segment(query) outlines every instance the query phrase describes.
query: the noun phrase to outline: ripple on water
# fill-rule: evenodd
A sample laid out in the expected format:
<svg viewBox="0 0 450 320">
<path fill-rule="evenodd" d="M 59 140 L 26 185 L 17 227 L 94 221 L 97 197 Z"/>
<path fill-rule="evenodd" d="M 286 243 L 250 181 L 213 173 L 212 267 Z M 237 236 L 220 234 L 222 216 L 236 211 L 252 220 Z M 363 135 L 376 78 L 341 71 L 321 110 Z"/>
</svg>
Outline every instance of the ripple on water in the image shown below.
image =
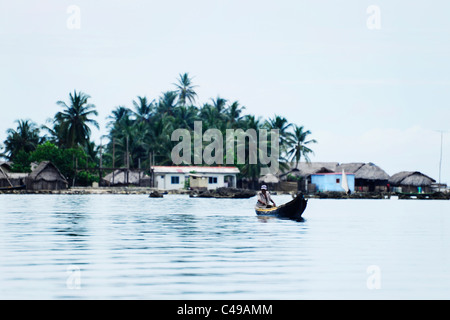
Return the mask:
<svg viewBox="0 0 450 320">
<path fill-rule="evenodd" d="M 448 288 L 450 284 L 449 255 L 449 202 L 426 201 L 356 200 L 310 200 L 303 222 L 255 217 L 253 209 L 254 199 L 199 199 L 173 195 L 158 199 L 135 195 L 122 196 L 108 195 L 1 195 L 0 203 L 0 298 L 71 299 L 75 298 L 142 299 L 252 299 L 393 298 L 448 298 Z M 378 266 L 382 276 L 381 290 L 369 290 L 367 286 L 367 268 L 372 265 Z M 288 201 L 290 196 L 275 196 L 277 204 Z"/>
</svg>

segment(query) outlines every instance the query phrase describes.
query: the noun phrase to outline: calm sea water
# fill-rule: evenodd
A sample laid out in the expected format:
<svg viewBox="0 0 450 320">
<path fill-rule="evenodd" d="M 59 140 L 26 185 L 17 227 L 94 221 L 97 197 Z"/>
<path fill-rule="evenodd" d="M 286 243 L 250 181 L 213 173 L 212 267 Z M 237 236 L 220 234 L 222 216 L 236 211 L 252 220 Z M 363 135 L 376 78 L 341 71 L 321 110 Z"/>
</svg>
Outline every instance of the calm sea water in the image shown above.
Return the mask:
<svg viewBox="0 0 450 320">
<path fill-rule="evenodd" d="M 0 299 L 277 299 L 450 299 L 450 201 L 402 200 L 310 200 L 303 221 L 258 218 L 253 211 L 254 199 L 196 199 L 178 195 L 169 195 L 161 199 L 149 198 L 144 195 L 0 195 Z M 273 196 L 278 204 L 288 201 L 291 196 Z"/>
</svg>

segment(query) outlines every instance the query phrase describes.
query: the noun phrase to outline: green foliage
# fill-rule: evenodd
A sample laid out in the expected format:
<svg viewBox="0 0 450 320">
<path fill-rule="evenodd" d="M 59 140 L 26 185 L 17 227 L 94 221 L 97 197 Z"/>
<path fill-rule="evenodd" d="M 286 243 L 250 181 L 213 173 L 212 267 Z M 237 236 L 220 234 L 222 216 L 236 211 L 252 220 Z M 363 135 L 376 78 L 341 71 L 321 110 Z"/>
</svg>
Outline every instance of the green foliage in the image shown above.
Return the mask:
<svg viewBox="0 0 450 320">
<path fill-rule="evenodd" d="M 186 179 L 184 181 L 184 189 L 188 190 L 190 187 L 190 178 Z"/>
<path fill-rule="evenodd" d="M 98 122 L 89 117 L 99 115 L 95 109 L 95 105 L 87 103 L 90 96 L 82 92 L 77 93 L 74 89 L 74 93 L 69 93 L 69 105 L 62 101 L 56 103 L 64 109 L 57 113 L 54 118 L 54 130 L 57 140 L 62 140 L 60 145 L 64 145 L 67 148 L 71 148 L 79 146 L 85 146 L 89 143 L 89 139 L 91 132 L 89 124 L 99 128 Z"/>
<path fill-rule="evenodd" d="M 302 181 L 303 179 L 303 177 L 290 174 L 288 174 L 287 177 L 287 181 L 291 181 L 291 182 L 295 181 L 299 182 L 297 181 Z"/>
<path fill-rule="evenodd" d="M 296 164 L 302 159 L 309 161 L 308 155 L 313 153 L 310 144 L 317 142 L 313 139 L 306 139 L 312 133 L 301 126 L 290 123 L 286 118 L 279 115 L 271 115 L 266 119 L 243 113 L 245 108 L 237 101 L 230 101 L 218 95 L 202 104 L 197 104 L 196 87 L 188 73 L 179 75 L 173 89 L 162 93 L 157 99 L 149 99 L 144 96 L 138 96 L 132 103 L 132 109 L 125 106 L 117 106 L 108 118 L 110 120 L 107 126 L 109 143 L 103 147 L 103 167 L 112 167 L 149 168 L 151 162 L 155 165 L 173 165 L 171 158 L 171 151 L 178 141 L 171 141 L 171 134 L 176 129 L 182 128 L 190 130 L 193 139 L 194 121 L 201 121 L 203 132 L 211 128 L 219 130 L 225 138 L 227 129 L 257 130 L 264 129 L 278 129 L 280 145 L 279 166 L 282 170 L 290 160 Z M 98 122 L 92 118 L 98 115 L 93 104 L 87 103 L 91 96 L 75 90 L 69 96 L 68 103 L 61 101 L 56 102 L 62 109 L 54 115 L 53 119 L 48 120 L 49 126 L 41 127 L 49 134 L 44 138 L 39 136 L 39 130 L 36 124 L 29 120 L 18 120 L 17 130 L 9 129 L 5 145 L 4 155 L 15 162 L 14 171 L 29 171 L 29 163 L 33 161 L 38 162 L 48 160 L 54 163 L 71 184 L 75 176 L 75 168 L 86 168 L 87 160 L 91 169 L 99 166 L 98 147 L 90 140 L 91 126 L 98 128 Z M 255 164 L 238 164 L 235 157 L 234 162 L 241 172 L 240 177 L 245 178 L 255 184 L 260 176 L 262 166 L 259 162 Z M 98 179 L 93 170 L 77 173 L 76 182 L 82 184 L 90 184 Z M 247 162 L 251 150 L 245 145 Z M 223 164 L 227 163 L 225 151 Z M 210 143 L 203 141 L 203 148 Z"/>
<path fill-rule="evenodd" d="M 307 137 L 312 133 L 308 130 L 304 130 L 303 126 L 294 125 L 293 132 L 289 132 L 287 135 L 287 141 L 286 145 L 290 147 L 287 150 L 287 157 L 291 157 L 291 161 L 295 161 L 296 168 L 302 156 L 308 162 L 310 162 L 309 155 L 310 153 L 314 154 L 313 150 L 308 147 L 308 145 L 313 143 L 317 143 L 316 139 L 307 140 Z"/>
<path fill-rule="evenodd" d="M 22 151 L 28 153 L 36 149 L 37 145 L 43 140 L 39 136 L 39 130 L 36 124 L 29 120 L 17 120 L 17 124 L 18 124 L 16 129 L 8 129 L 7 132 L 8 136 L 4 142 L 5 146 L 5 150 L 8 155 L 9 153 L 9 160 L 15 161 L 16 156 Z"/>
<path fill-rule="evenodd" d="M 192 80 L 188 74 L 181 74 L 175 84 L 175 91 L 169 91 L 163 92 L 157 101 L 138 96 L 132 103 L 135 109 L 130 109 L 124 106 L 119 106 L 114 110 L 109 118 L 109 142 L 104 159 L 112 166 L 112 155 L 114 146 L 114 166 L 137 168 L 140 159 L 141 167 L 149 167 L 149 153 L 154 155 L 156 165 L 173 165 L 171 158 L 171 151 L 178 142 L 171 141 L 171 135 L 174 129 L 182 128 L 190 130 L 193 139 L 194 121 L 201 121 L 203 131 L 213 128 L 219 130 L 225 138 L 227 129 L 240 129 L 244 130 L 253 129 L 257 131 L 261 129 L 277 129 L 279 133 L 279 165 L 280 169 L 288 168 L 288 157 L 297 163 L 302 156 L 309 161 L 308 155 L 312 150 L 301 145 L 315 142 L 315 140 L 304 141 L 304 136 L 311 133 L 299 131 L 299 127 L 291 123 L 284 117 L 275 114 L 273 118 L 262 119 L 253 115 L 242 115 L 244 108 L 238 101 L 230 101 L 218 96 L 201 105 L 195 105 L 197 95 Z M 234 161 L 241 171 L 241 176 L 255 182 L 259 177 L 263 167 L 259 162 L 255 164 L 238 164 L 235 158 Z M 247 143 L 245 147 L 247 160 L 250 150 Z M 224 163 L 226 163 L 226 152 L 224 152 Z M 204 142 L 203 147 L 209 144 Z"/>
<path fill-rule="evenodd" d="M 93 182 L 99 182 L 99 178 L 98 175 L 95 175 L 87 171 L 82 171 L 78 173 L 76 178 L 77 180 L 77 184 L 80 185 L 87 186 L 91 186 Z"/>
<path fill-rule="evenodd" d="M 16 155 L 12 166 L 11 169 L 12 172 L 21 172 L 25 173 L 27 172 L 31 172 L 30 163 L 30 154 L 23 150 L 20 150 Z"/>
<path fill-rule="evenodd" d="M 39 145 L 35 151 L 30 154 L 30 161 L 39 163 L 43 161 L 51 161 L 60 171 L 70 183 L 75 176 L 75 167 L 80 168 L 86 168 L 86 160 L 88 156 L 81 147 L 68 149 L 60 148 L 50 142 L 46 142 L 46 143 Z M 76 179 L 78 184 L 89 185 L 95 180 L 95 176 L 87 172 L 78 172 Z M 95 168 L 95 163 L 89 162 L 89 168 Z"/>
</svg>

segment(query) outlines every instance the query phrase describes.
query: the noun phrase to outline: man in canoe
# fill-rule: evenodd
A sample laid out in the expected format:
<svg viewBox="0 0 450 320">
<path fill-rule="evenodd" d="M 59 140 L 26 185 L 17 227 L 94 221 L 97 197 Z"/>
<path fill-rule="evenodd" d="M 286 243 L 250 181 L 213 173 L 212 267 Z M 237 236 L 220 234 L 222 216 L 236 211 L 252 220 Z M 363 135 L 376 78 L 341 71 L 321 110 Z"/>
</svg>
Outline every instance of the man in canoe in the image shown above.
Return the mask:
<svg viewBox="0 0 450 320">
<path fill-rule="evenodd" d="M 269 202 L 273 203 L 274 208 L 276 205 L 274 201 L 272 199 L 269 192 L 267 191 L 267 187 L 266 185 L 262 185 L 261 187 L 261 191 L 259 191 L 257 195 L 258 199 L 256 206 L 258 208 L 271 208 L 272 206 L 271 204 L 270 206 Z"/>
</svg>

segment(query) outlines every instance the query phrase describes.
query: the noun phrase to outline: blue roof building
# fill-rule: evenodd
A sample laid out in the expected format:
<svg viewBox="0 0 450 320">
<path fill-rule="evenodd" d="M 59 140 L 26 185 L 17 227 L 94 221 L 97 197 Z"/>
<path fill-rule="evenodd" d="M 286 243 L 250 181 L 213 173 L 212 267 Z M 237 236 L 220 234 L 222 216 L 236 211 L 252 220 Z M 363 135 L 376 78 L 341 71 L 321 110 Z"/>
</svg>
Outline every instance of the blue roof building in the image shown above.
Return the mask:
<svg viewBox="0 0 450 320">
<path fill-rule="evenodd" d="M 316 190 L 321 192 L 330 191 L 345 192 L 345 191 L 342 185 L 343 178 L 341 173 L 332 172 L 334 173 L 317 173 L 311 175 L 311 183 L 316 185 Z M 355 189 L 355 175 L 351 173 L 346 173 L 348 186 L 349 190 L 353 193 Z"/>
</svg>

